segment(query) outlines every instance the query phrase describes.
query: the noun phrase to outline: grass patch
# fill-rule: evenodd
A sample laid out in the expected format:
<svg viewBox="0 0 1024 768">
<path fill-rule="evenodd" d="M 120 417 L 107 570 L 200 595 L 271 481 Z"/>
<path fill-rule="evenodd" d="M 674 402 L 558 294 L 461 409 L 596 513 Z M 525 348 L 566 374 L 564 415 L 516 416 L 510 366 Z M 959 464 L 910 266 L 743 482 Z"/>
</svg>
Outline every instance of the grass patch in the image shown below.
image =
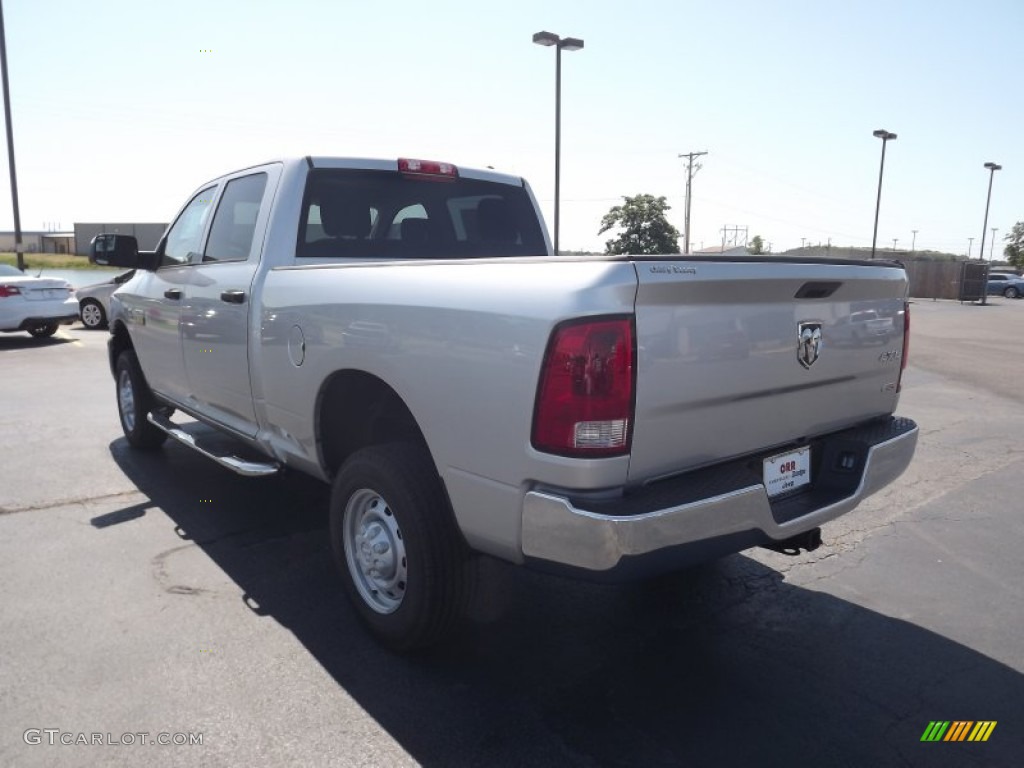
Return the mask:
<svg viewBox="0 0 1024 768">
<path fill-rule="evenodd" d="M 101 271 L 110 271 L 110 267 L 102 267 L 91 264 L 86 256 L 71 254 L 33 253 L 24 253 L 24 259 L 26 270 L 52 269 L 85 269 Z M 0 263 L 17 266 L 17 258 L 15 253 L 0 253 Z"/>
</svg>

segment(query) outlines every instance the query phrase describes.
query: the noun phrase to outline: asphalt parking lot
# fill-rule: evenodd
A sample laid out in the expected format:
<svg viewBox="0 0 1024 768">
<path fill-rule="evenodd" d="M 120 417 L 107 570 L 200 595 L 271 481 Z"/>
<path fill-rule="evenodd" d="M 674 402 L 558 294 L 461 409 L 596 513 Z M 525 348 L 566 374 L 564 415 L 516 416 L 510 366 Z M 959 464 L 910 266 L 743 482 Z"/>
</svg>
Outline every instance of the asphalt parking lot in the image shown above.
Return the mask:
<svg viewBox="0 0 1024 768">
<path fill-rule="evenodd" d="M 898 482 L 824 530 L 825 546 L 795 559 L 759 549 L 655 582 L 608 587 L 558 579 L 488 563 L 475 618 L 449 646 L 416 656 L 398 657 L 376 647 L 356 622 L 329 561 L 325 525 L 326 487 L 297 475 L 243 480 L 172 443 L 153 456 L 131 452 L 121 435 L 105 353 L 106 334 L 72 326 L 46 342 L 0 334 L 0 641 L 0 765 L 337 765 L 520 766 L 838 765 L 1010 766 L 1024 761 L 1024 573 L 1021 489 L 1024 477 L 1023 302 L 997 298 L 988 307 L 918 300 L 913 306 L 911 358 L 899 411 L 922 425 L 916 462 Z M 934 721 L 997 721 L 987 743 L 922 743 L 922 733 Z M 201 744 L 152 744 L 159 734 L 201 734 Z M 61 734 L 80 735 L 102 734 L 101 744 L 61 744 Z"/>
</svg>

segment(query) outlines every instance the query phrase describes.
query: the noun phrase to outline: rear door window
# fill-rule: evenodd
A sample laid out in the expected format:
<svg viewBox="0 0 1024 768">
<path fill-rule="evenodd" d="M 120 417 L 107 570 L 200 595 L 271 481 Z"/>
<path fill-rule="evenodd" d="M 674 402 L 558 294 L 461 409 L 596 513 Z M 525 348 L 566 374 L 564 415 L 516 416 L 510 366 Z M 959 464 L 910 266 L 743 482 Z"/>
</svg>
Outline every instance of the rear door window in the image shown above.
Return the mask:
<svg viewBox="0 0 1024 768">
<path fill-rule="evenodd" d="M 258 216 L 267 182 L 267 173 L 256 173 L 228 181 L 217 207 L 202 262 L 221 261 L 245 261 L 250 254 Z"/>
</svg>

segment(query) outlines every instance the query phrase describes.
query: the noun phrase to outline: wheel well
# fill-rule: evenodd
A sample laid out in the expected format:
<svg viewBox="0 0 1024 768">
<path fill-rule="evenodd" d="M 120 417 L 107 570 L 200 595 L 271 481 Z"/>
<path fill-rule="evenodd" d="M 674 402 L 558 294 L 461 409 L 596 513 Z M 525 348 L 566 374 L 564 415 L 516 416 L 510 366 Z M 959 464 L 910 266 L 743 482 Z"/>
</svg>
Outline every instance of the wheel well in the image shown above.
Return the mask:
<svg viewBox="0 0 1024 768">
<path fill-rule="evenodd" d="M 361 371 L 343 371 L 333 374 L 323 386 L 318 401 L 317 434 L 322 464 L 332 477 L 348 457 L 357 450 L 371 445 L 402 441 L 415 441 L 426 447 L 426 442 L 414 417 L 399 395 L 379 378 Z"/>
<path fill-rule="evenodd" d="M 123 323 L 117 322 L 111 329 L 111 341 L 109 345 L 109 362 L 112 374 L 116 375 L 116 368 L 117 360 L 123 350 L 133 349 L 133 347 L 129 333 Z"/>
</svg>

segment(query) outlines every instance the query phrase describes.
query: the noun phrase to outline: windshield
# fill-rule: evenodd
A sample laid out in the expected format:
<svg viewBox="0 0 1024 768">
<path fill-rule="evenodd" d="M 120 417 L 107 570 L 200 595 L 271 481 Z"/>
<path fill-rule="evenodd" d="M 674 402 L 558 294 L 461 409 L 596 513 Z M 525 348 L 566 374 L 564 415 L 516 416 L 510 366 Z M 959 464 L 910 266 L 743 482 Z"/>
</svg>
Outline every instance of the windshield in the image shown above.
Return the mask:
<svg viewBox="0 0 1024 768">
<path fill-rule="evenodd" d="M 411 178 L 396 171 L 311 170 L 304 198 L 297 243 L 297 257 L 347 257 L 383 259 L 468 258 L 503 256 L 545 256 L 546 248 L 536 212 L 523 186 L 466 179 Z"/>
<path fill-rule="evenodd" d="M 25 274 L 13 266 L 5 264 L 0 264 L 0 275 L 23 277 Z"/>
</svg>

